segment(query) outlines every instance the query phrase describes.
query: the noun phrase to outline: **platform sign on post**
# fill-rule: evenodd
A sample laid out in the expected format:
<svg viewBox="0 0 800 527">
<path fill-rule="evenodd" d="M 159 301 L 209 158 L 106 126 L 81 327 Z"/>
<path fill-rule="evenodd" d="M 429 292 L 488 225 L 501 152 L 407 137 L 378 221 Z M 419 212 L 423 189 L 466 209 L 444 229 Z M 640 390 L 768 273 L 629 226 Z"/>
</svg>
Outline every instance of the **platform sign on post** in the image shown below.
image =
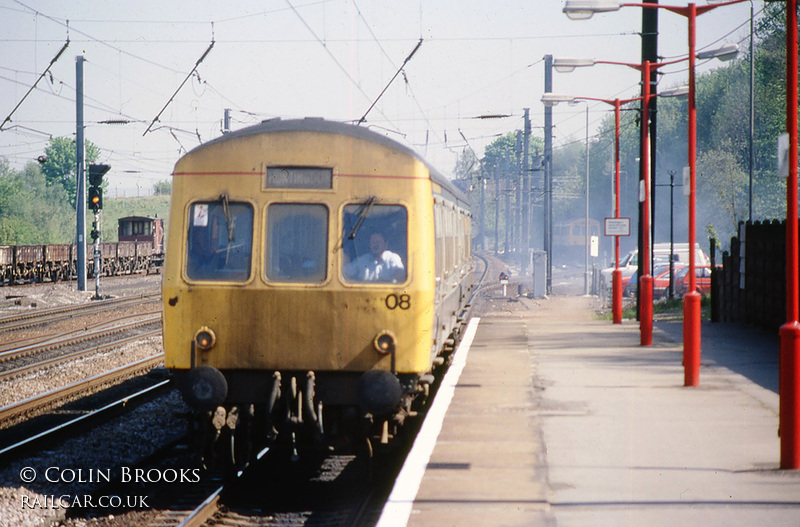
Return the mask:
<svg viewBox="0 0 800 527">
<path fill-rule="evenodd" d="M 605 236 L 630 236 L 630 218 L 605 218 L 604 231 Z"/>
</svg>

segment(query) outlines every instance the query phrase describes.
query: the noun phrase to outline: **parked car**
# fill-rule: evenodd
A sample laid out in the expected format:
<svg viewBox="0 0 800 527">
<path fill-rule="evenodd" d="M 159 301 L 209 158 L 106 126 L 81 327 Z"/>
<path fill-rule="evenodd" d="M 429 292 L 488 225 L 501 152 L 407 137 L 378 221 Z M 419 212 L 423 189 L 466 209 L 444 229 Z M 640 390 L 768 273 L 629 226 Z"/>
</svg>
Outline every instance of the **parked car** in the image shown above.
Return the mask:
<svg viewBox="0 0 800 527">
<path fill-rule="evenodd" d="M 696 290 L 703 296 L 709 295 L 711 291 L 711 266 L 695 266 L 696 286 Z M 683 296 L 689 291 L 689 274 L 688 276 L 689 267 L 685 267 L 676 276 L 676 291 L 679 296 Z"/>
<path fill-rule="evenodd" d="M 660 264 L 653 268 L 653 298 L 658 299 L 666 297 L 669 292 L 670 270 L 669 264 Z M 636 296 L 638 284 L 638 271 L 634 271 L 623 290 L 623 295 L 627 297 L 632 297 Z M 680 263 L 673 263 L 673 292 L 677 292 L 677 272 L 682 269 L 686 266 Z"/>
<path fill-rule="evenodd" d="M 620 262 L 623 293 L 631 278 L 638 267 L 638 248 L 627 254 Z M 614 266 L 600 270 L 599 287 L 599 295 L 606 300 L 611 299 L 612 277 Z M 670 259 L 670 242 L 653 244 L 653 265 L 668 264 Z M 688 266 L 689 260 L 689 243 L 675 243 L 672 252 L 673 262 Z M 710 260 L 700 247 L 699 244 L 695 244 L 695 266 L 710 266 Z M 637 287 L 637 280 L 631 281 L 632 287 Z"/>
</svg>

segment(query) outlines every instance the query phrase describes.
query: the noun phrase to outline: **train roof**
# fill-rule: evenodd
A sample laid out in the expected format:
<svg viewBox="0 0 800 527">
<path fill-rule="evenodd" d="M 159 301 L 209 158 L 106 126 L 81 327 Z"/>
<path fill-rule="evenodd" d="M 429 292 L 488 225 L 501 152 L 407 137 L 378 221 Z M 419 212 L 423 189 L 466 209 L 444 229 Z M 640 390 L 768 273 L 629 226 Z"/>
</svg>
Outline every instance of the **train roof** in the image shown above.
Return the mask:
<svg viewBox="0 0 800 527">
<path fill-rule="evenodd" d="M 118 219 L 118 223 L 119 223 L 127 221 L 136 221 L 153 220 L 162 219 L 156 216 L 129 216 L 127 217 L 122 217 Z"/>
<path fill-rule="evenodd" d="M 297 131 L 306 132 L 315 132 L 347 135 L 359 139 L 373 142 L 415 157 L 427 167 L 433 181 L 445 188 L 457 198 L 468 205 L 469 201 L 465 194 L 446 177 L 428 163 L 417 152 L 405 145 L 367 128 L 346 123 L 331 121 L 320 118 L 310 118 L 286 120 L 278 118 L 262 121 L 261 123 L 225 134 L 193 149 L 190 153 L 214 144 L 250 135 Z"/>
</svg>

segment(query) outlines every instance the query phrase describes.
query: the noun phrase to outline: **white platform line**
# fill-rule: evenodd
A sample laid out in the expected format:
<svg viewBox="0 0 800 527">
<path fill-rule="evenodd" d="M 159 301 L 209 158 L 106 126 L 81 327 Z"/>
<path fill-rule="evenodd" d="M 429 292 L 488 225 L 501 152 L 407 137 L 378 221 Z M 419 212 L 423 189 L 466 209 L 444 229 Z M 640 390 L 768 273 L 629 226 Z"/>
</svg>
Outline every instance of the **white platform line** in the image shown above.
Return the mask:
<svg viewBox="0 0 800 527">
<path fill-rule="evenodd" d="M 470 347 L 476 333 L 480 318 L 472 318 L 460 343 L 454 354 L 453 360 L 440 386 L 433 402 L 403 466 L 396 480 L 391 493 L 376 525 L 378 527 L 402 527 L 406 526 L 423 477 L 443 424 L 446 412 L 453 397 L 455 388 L 465 365 Z"/>
</svg>

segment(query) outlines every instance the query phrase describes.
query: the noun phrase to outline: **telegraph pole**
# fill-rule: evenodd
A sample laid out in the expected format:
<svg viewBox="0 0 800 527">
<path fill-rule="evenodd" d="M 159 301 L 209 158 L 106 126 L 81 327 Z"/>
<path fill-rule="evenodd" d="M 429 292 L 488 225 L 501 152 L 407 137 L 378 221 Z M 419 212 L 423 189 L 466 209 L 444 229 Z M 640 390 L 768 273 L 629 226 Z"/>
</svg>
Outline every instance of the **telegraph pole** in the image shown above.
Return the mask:
<svg viewBox="0 0 800 527">
<path fill-rule="evenodd" d="M 545 105 L 544 112 L 544 123 L 545 131 L 544 144 L 544 191 L 545 195 L 544 210 L 544 249 L 546 253 L 546 294 L 552 293 L 552 193 L 553 188 L 552 179 L 552 107 Z M 552 70 L 553 56 L 548 54 L 544 56 L 545 62 L 545 79 L 544 93 L 552 93 Z"/>
<path fill-rule="evenodd" d="M 650 70 L 649 87 L 649 100 L 642 100 L 642 115 L 649 114 L 649 123 L 642 122 L 641 127 L 649 126 L 648 136 L 649 144 L 640 144 L 640 159 L 646 159 L 644 149 L 648 148 L 650 163 L 649 172 L 651 180 L 655 183 L 656 174 L 656 143 L 657 97 L 656 84 L 658 72 L 656 67 Z M 642 36 L 641 63 L 648 61 L 652 64 L 656 64 L 659 59 L 657 51 L 658 21 L 658 9 L 653 9 L 644 8 L 642 12 Z M 651 269 L 651 262 L 644 262 L 640 255 L 647 253 L 652 256 L 651 251 L 644 251 L 643 245 L 644 241 L 643 229 L 643 215 L 648 212 L 643 210 L 644 204 L 640 200 L 639 205 L 638 240 L 639 257 L 637 276 L 644 276 L 644 265 Z M 655 239 L 655 211 L 656 203 L 655 184 L 650 186 L 650 206 L 651 230 L 649 238 L 653 243 Z M 640 186 L 642 185 L 645 172 L 645 168 L 640 162 L 639 173 Z M 639 298 L 640 290 L 637 286 L 637 314 L 640 305 Z M 658 4 L 658 0 L 644 0 L 645 3 Z M 642 85 L 642 94 L 644 95 L 646 87 Z M 646 104 L 648 111 L 644 112 Z"/>
<path fill-rule="evenodd" d="M 510 252 L 510 232 L 511 228 L 510 217 L 510 193 L 512 187 L 510 183 L 510 169 L 511 165 L 508 152 L 506 155 L 504 171 L 505 217 L 505 232 L 504 255 L 507 256 Z"/>
<path fill-rule="evenodd" d="M 529 114 L 529 108 L 524 108 L 524 115 L 523 150 L 522 171 L 523 188 L 522 193 L 522 230 L 521 234 L 522 238 L 521 249 L 521 274 L 526 275 L 530 249 L 529 219 L 530 197 L 529 149 L 531 129 Z"/>
<path fill-rule="evenodd" d="M 77 192 L 76 201 L 77 222 L 76 233 L 77 257 L 77 272 L 78 291 L 86 291 L 86 242 L 85 238 L 86 226 L 86 205 L 85 200 L 86 190 L 84 173 L 85 159 L 84 122 L 84 114 L 83 101 L 84 97 L 83 86 L 83 67 L 84 57 L 80 55 L 76 57 L 76 137 L 77 183 L 76 188 Z"/>
<path fill-rule="evenodd" d="M 521 223 L 520 218 L 523 181 L 523 176 L 521 159 L 522 145 L 522 132 L 517 129 L 516 136 L 516 168 L 517 172 L 516 199 L 516 206 L 514 212 L 514 242 L 515 250 L 518 256 L 522 253 Z"/>
<path fill-rule="evenodd" d="M 497 166 L 493 166 L 493 176 L 495 180 L 495 227 L 494 231 L 495 245 L 495 256 L 499 256 L 499 220 L 500 198 L 500 191 L 499 170 Z"/>
</svg>

